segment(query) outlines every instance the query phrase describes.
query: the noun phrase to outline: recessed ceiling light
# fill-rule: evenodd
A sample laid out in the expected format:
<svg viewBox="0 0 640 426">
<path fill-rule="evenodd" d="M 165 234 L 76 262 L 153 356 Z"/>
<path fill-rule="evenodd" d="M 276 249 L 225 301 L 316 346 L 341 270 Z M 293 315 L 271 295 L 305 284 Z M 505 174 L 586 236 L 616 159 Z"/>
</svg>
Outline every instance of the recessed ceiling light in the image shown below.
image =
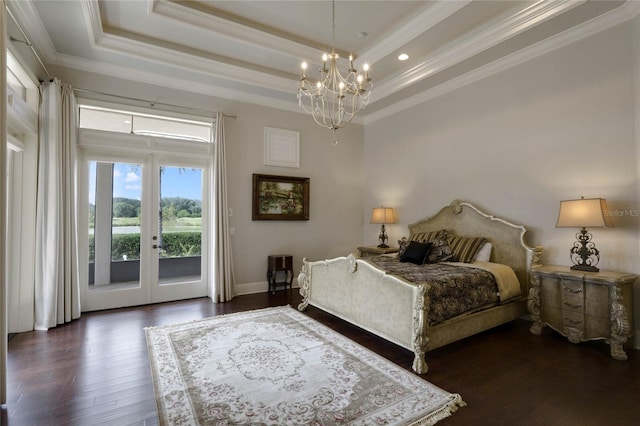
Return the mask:
<svg viewBox="0 0 640 426">
<path fill-rule="evenodd" d="M 403 53 L 399 55 L 398 58 L 400 61 L 404 61 L 408 59 L 409 57 L 409 55 L 405 53 Z"/>
</svg>

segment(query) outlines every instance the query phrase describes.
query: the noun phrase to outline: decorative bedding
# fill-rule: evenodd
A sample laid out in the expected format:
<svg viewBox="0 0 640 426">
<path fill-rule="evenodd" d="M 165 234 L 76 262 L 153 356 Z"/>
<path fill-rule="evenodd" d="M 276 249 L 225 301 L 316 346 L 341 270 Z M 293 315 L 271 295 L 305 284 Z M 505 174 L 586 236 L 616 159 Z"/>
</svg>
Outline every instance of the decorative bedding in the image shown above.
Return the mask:
<svg viewBox="0 0 640 426">
<path fill-rule="evenodd" d="M 401 262 L 394 256 L 378 256 L 362 259 L 391 274 L 395 275 L 415 284 L 428 284 L 427 298 L 429 302 L 429 325 L 434 325 L 464 313 L 470 313 L 496 305 L 507 299 L 518 295 L 520 291 L 520 285 L 514 272 L 505 265 L 482 263 L 477 265 L 473 264 L 454 262 L 444 262 L 420 265 L 407 262 Z M 496 277 L 500 279 L 503 290 L 499 288 Z M 505 266 L 512 275 L 504 271 Z M 499 297 L 505 292 L 505 298 Z"/>
</svg>

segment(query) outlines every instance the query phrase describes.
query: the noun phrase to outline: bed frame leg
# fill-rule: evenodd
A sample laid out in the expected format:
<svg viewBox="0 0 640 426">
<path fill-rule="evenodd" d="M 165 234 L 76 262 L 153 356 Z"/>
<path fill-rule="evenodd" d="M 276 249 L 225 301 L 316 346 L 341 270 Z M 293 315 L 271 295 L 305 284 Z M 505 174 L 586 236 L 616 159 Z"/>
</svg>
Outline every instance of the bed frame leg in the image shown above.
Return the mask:
<svg viewBox="0 0 640 426">
<path fill-rule="evenodd" d="M 298 311 L 304 311 L 307 307 L 309 303 L 309 297 L 310 275 L 310 271 L 308 262 L 307 258 L 303 258 L 303 264 L 300 273 L 298 277 L 298 284 L 300 289 L 299 291 L 302 296 L 302 302 L 298 306 Z"/>
<path fill-rule="evenodd" d="M 416 299 L 414 304 L 413 333 L 413 350 L 415 355 L 412 368 L 417 374 L 424 374 L 428 372 L 428 366 L 425 360 L 426 349 L 429 343 L 428 330 L 428 321 L 429 301 L 426 296 L 430 286 L 422 284 L 418 286 L 418 290 L 416 294 Z"/>
<path fill-rule="evenodd" d="M 425 356 L 424 353 L 415 352 L 415 355 L 413 363 L 412 368 L 417 374 L 424 374 L 428 372 L 428 366 L 425 360 Z"/>
</svg>

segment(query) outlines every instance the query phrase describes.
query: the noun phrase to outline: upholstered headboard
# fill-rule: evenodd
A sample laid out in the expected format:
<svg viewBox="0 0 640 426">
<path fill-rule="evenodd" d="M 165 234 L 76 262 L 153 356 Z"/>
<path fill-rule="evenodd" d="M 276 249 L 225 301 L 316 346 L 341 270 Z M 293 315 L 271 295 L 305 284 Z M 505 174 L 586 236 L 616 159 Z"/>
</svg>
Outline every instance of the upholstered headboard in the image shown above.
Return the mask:
<svg viewBox="0 0 640 426">
<path fill-rule="evenodd" d="M 530 278 L 529 272 L 533 266 L 539 264 L 542 249 L 540 246 L 530 247 L 523 241 L 526 230 L 523 226 L 515 225 L 504 220 L 484 213 L 469 203 L 455 200 L 450 205 L 443 208 L 434 216 L 421 220 L 408 226 L 410 234 L 436 231 L 444 229 L 455 235 L 463 237 L 485 237 L 493 246 L 491 257 L 491 261 L 508 265 L 513 268 L 520 282 L 523 296 L 528 294 Z"/>
</svg>

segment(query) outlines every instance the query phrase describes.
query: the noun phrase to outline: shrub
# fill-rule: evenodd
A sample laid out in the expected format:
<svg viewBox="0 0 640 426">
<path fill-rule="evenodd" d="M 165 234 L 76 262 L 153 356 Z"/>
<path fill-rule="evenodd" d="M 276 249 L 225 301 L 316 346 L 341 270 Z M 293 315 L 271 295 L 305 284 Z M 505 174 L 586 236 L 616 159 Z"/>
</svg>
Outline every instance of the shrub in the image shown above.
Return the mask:
<svg viewBox="0 0 640 426">
<path fill-rule="evenodd" d="M 195 256 L 199 256 L 201 253 L 201 234 L 198 232 L 177 232 L 173 233 L 166 233 L 162 235 L 163 256 L 168 257 Z"/>
<path fill-rule="evenodd" d="M 162 237 L 162 256 L 167 257 L 198 256 L 201 254 L 201 234 L 198 232 L 178 232 L 176 233 L 165 233 Z M 112 237 L 112 250 L 111 261 L 123 260 L 123 255 L 127 255 L 127 260 L 140 260 L 140 234 L 114 234 Z M 95 262 L 95 240 L 94 235 L 89 235 L 89 263 Z"/>
</svg>

